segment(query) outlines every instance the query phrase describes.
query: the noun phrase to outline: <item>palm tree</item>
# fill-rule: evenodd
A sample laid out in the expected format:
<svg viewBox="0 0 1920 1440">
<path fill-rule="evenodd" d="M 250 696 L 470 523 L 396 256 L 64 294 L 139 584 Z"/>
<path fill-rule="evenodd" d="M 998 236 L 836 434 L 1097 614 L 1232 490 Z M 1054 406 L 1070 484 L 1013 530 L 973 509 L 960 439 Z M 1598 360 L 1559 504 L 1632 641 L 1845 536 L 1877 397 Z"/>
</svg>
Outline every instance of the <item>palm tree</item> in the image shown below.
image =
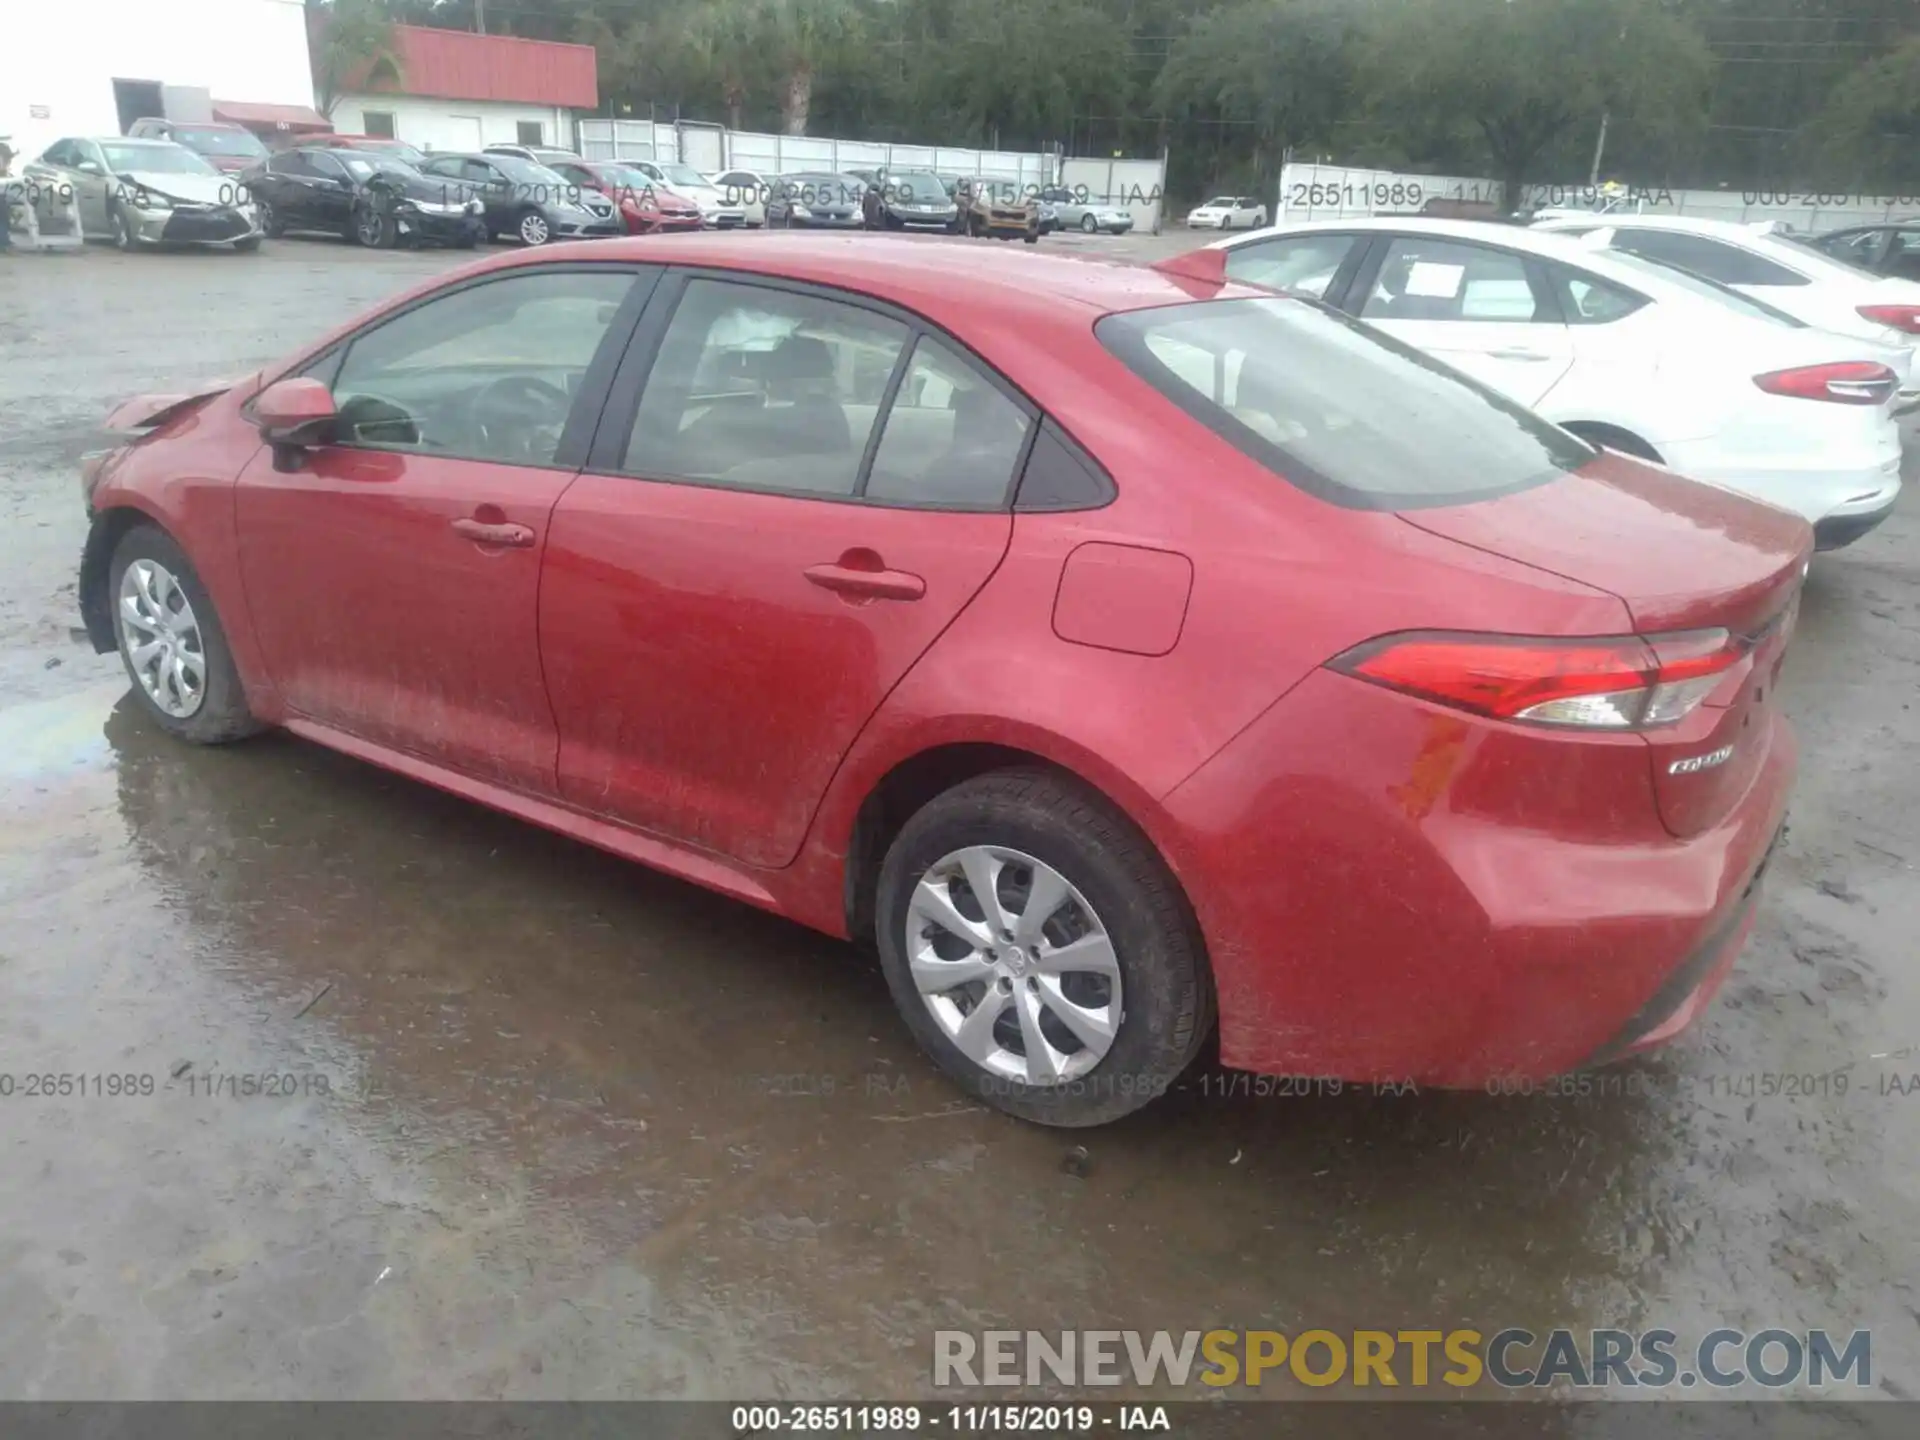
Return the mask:
<svg viewBox="0 0 1920 1440">
<path fill-rule="evenodd" d="M 694 23 L 703 55 L 707 56 L 732 112 L 745 99 L 746 79 L 756 56 L 779 75 L 780 103 L 784 133 L 797 136 L 806 134 L 815 75 L 829 56 L 854 41 L 864 18 L 851 0 L 719 0 L 703 9 Z"/>
<path fill-rule="evenodd" d="M 329 118 L 343 94 L 383 82 L 398 85 L 402 63 L 394 47 L 390 17 L 376 0 L 307 0 L 306 13 L 311 62 L 317 109 Z"/>
</svg>

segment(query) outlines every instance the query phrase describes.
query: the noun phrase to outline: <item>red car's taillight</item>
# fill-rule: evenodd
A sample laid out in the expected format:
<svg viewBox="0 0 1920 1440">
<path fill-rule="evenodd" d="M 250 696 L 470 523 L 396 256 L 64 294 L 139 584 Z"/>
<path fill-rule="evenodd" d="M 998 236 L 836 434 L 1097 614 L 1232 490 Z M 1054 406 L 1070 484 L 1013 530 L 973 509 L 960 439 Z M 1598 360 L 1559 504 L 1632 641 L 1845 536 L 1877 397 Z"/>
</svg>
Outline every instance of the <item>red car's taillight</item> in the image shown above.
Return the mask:
<svg viewBox="0 0 1920 1440">
<path fill-rule="evenodd" d="M 1920 334 L 1920 305 L 1904 304 L 1858 306 L 1857 313 L 1867 320 L 1908 333 Z"/>
<path fill-rule="evenodd" d="M 1390 636 L 1364 644 L 1330 662 L 1330 668 L 1385 687 L 1492 718 L 1587 729 L 1638 730 L 1675 723 L 1692 711 L 1746 653 L 1746 644 L 1723 629 L 1708 629 L 1642 639 L 1634 636 L 1568 640 L 1420 632 Z"/>
<path fill-rule="evenodd" d="M 1886 366 L 1870 362 L 1838 362 L 1771 372 L 1754 377 L 1754 383 L 1765 392 L 1783 396 L 1858 405 L 1878 405 L 1886 402 L 1898 388 L 1898 375 Z"/>
</svg>

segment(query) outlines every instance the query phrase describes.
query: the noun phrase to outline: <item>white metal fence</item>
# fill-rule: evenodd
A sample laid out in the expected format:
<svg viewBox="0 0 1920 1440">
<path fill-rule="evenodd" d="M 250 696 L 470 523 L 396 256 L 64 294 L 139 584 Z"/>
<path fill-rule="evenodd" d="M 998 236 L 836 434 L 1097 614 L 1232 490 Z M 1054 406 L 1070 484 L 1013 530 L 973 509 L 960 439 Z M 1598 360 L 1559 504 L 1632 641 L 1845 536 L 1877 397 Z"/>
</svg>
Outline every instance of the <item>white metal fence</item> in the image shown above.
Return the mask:
<svg viewBox="0 0 1920 1440">
<path fill-rule="evenodd" d="M 1133 217 L 1135 231 L 1157 233 L 1163 220 L 1165 166 L 1163 159 L 1120 159 L 1070 158 L 1063 162 L 1059 183 L 1093 203 L 1125 207 Z"/>
<path fill-rule="evenodd" d="M 1481 177 L 1420 175 L 1328 165 L 1294 164 L 1284 167 L 1275 215 L 1284 220 L 1356 218 L 1370 215 L 1415 212 L 1434 201 L 1505 207 L 1500 183 Z M 1800 231 L 1827 230 L 1920 214 L 1920 195 L 1845 195 L 1798 192 L 1644 189 L 1628 189 L 1614 201 L 1613 210 L 1742 222 L 1763 220 L 1780 221 Z M 1530 185 L 1521 196 L 1525 207 L 1598 208 L 1603 196 L 1593 186 Z"/>
<path fill-rule="evenodd" d="M 959 147 L 919 146 L 737 131 L 692 122 L 666 123 L 643 120 L 580 119 L 577 123 L 579 152 L 587 159 L 633 158 L 682 161 L 706 173 L 739 168 L 770 175 L 816 170 L 838 172 L 854 168 L 923 169 L 938 173 L 987 178 L 1036 189 L 1056 182 L 1059 158 L 1049 153 L 985 151 Z"/>
</svg>

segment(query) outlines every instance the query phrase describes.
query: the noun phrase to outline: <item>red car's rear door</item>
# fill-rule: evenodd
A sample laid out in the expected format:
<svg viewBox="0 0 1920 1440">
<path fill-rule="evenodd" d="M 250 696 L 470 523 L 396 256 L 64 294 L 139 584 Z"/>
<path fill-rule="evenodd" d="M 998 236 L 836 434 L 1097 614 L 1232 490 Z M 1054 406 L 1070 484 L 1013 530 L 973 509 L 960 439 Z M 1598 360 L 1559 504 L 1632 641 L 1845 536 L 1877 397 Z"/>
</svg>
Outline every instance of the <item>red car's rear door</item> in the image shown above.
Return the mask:
<svg viewBox="0 0 1920 1440">
<path fill-rule="evenodd" d="M 560 793 L 575 804 L 756 866 L 790 862 L 839 761 L 884 697 L 993 574 L 1010 540 L 1009 484 L 1033 420 L 1025 404 L 906 317 L 830 292 L 695 275 L 669 277 L 639 329 L 595 441 L 592 463 L 554 509 L 539 600 L 541 649 L 560 732 Z"/>
<path fill-rule="evenodd" d="M 336 440 L 284 465 L 263 448 L 236 486 L 236 528 L 249 608 L 273 680 L 295 714 L 517 789 L 552 794 L 558 737 L 541 670 L 536 627 L 539 576 L 552 506 L 577 473 L 605 387 L 643 298 L 631 268 L 543 265 L 458 285 L 374 323 L 307 371 L 330 384 L 340 411 Z"/>
</svg>

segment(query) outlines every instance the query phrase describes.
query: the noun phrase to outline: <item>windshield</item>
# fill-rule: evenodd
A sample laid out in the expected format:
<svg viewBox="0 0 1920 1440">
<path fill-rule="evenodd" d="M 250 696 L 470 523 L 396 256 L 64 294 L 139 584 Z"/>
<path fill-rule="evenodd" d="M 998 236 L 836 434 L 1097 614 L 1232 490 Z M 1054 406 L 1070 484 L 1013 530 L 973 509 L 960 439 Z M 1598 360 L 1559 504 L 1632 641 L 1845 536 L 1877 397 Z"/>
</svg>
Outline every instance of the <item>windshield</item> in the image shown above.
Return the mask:
<svg viewBox="0 0 1920 1440">
<path fill-rule="evenodd" d="M 1396 509 L 1455 504 L 1527 488 L 1573 470 L 1594 457 L 1591 447 L 1450 368 L 1356 320 L 1312 302 L 1278 297 L 1191 303 L 1109 315 L 1096 324 L 1095 334 L 1115 356 L 1200 422 L 1284 479 L 1325 500 L 1360 508 Z"/>
<path fill-rule="evenodd" d="M 550 191 L 566 192 L 580 188 L 545 165 L 516 156 L 498 153 L 489 153 L 484 157 L 515 181 L 545 187 Z"/>
<path fill-rule="evenodd" d="M 108 169 L 115 173 L 138 172 L 172 174 L 216 175 L 220 173 L 197 153 L 180 145 L 170 144 L 125 144 L 103 143 L 101 147 Z"/>
<path fill-rule="evenodd" d="M 256 157 L 268 154 L 266 148 L 256 136 L 246 130 L 209 127 L 176 127 L 171 137 L 177 142 L 203 154 Z"/>
<path fill-rule="evenodd" d="M 669 163 L 660 166 L 670 183 L 679 186 L 710 188 L 712 183 L 701 173 L 688 164 Z"/>
<path fill-rule="evenodd" d="M 1204 202 L 1200 208 L 1216 208 L 1231 209 L 1236 208 L 1237 202 L 1231 197 L 1215 197 Z"/>
<path fill-rule="evenodd" d="M 1747 315 L 1795 328 L 1808 328 L 1804 322 L 1786 312 L 1735 289 L 1685 268 L 1626 251 L 1612 250 L 1606 252 L 1609 260 L 1653 275 L 1669 284 L 1676 285 L 1696 295 Z"/>
<path fill-rule="evenodd" d="M 403 178 L 421 178 L 415 168 L 392 156 L 363 153 L 341 152 L 334 155 L 356 179 L 366 180 L 376 173 L 388 174 Z"/>
<path fill-rule="evenodd" d="M 902 203 L 926 203 L 945 204 L 949 198 L 943 185 L 937 176 L 930 172 L 905 171 L 896 173 L 889 178 L 888 193 L 892 198 Z"/>
</svg>

